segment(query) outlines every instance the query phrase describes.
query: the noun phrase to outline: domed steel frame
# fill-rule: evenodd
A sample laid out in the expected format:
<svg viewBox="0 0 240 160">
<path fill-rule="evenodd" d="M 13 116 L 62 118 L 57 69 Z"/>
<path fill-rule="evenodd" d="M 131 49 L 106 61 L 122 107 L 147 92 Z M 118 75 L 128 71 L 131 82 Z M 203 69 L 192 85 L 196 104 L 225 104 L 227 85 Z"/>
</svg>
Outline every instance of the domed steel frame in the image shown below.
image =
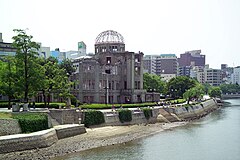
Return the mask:
<svg viewBox="0 0 240 160">
<path fill-rule="evenodd" d="M 124 44 L 124 37 L 119 33 L 115 31 L 111 30 L 106 30 L 108 31 L 101 32 L 97 37 L 95 41 L 95 44 L 110 43 L 119 43 Z"/>
</svg>

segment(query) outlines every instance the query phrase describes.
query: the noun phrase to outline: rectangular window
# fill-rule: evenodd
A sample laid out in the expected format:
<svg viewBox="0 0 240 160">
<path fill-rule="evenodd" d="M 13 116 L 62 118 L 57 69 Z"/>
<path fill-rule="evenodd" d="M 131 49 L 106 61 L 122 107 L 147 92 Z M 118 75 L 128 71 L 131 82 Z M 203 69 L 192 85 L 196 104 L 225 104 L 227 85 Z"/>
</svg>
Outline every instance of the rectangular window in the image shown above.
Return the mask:
<svg viewBox="0 0 240 160">
<path fill-rule="evenodd" d="M 106 57 L 106 62 L 107 64 L 111 64 L 111 57 Z"/>
</svg>

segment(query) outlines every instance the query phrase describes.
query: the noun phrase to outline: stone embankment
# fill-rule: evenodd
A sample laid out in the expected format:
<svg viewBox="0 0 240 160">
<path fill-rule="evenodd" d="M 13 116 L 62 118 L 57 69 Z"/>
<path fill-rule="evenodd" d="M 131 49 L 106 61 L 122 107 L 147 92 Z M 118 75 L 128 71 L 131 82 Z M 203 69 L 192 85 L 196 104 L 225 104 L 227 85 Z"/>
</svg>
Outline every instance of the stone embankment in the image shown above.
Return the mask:
<svg viewBox="0 0 240 160">
<path fill-rule="evenodd" d="M 165 124 L 165 126 L 170 125 L 174 122 L 187 121 L 197 119 L 202 117 L 215 110 L 219 107 L 213 98 L 199 104 L 186 107 L 183 106 L 179 107 L 167 107 L 157 106 L 153 108 L 153 115 L 148 121 L 145 117 L 144 114 L 140 109 L 132 110 L 132 121 L 130 122 L 120 123 L 117 112 L 104 112 L 105 119 L 105 123 L 98 126 L 100 130 L 103 129 L 101 132 L 105 132 L 104 129 L 106 126 L 114 126 L 125 127 L 125 131 L 123 135 L 121 131 L 113 127 L 109 127 L 117 130 L 111 130 L 107 134 L 102 137 L 98 137 L 98 132 L 93 132 L 89 138 L 88 136 L 92 129 L 88 130 L 87 134 L 80 134 L 86 132 L 85 127 L 81 125 L 81 129 L 74 125 L 70 127 L 63 125 L 57 126 L 53 129 L 37 132 L 29 134 L 21 134 L 6 136 L 0 136 L 0 157 L 9 159 L 11 157 L 16 159 L 20 155 L 24 155 L 22 159 L 29 159 L 29 154 L 37 158 L 41 152 L 40 159 L 46 159 L 59 155 L 63 155 L 67 153 L 84 150 L 97 147 L 120 143 L 122 143 L 154 133 L 158 131 L 161 126 Z M 79 115 L 81 114 L 70 111 L 65 111 L 68 113 L 61 113 L 55 112 L 50 116 L 54 117 L 57 115 L 61 114 L 61 122 L 58 118 L 58 123 L 63 123 L 71 119 L 78 121 L 76 114 Z M 154 126 L 145 127 L 148 123 L 156 123 L 152 125 Z M 37 147 L 37 150 L 22 151 L 23 150 L 32 149 Z M 133 125 L 136 124 L 139 126 L 137 127 L 132 127 L 128 125 Z M 1 153 L 12 152 L 5 155 L 1 154 Z M 48 148 L 38 149 L 42 147 L 46 147 Z M 95 140 L 90 142 L 91 139 L 97 139 Z M 143 131 L 147 128 L 147 132 Z M 88 137 L 83 139 L 80 137 Z M 164 122 L 162 123 L 157 123 L 155 122 Z M 16 151 L 21 151 L 23 152 L 14 152 Z M 138 125 L 143 123 L 144 125 Z M 112 141 L 108 141 L 109 138 Z M 134 128 L 133 130 L 129 128 Z M 66 138 L 66 140 L 61 138 Z M 127 125 L 129 126 L 122 126 Z"/>
<path fill-rule="evenodd" d="M 0 136 L 0 154 L 4 153 L 27 150 L 41 148 L 49 147 L 55 143 L 60 139 L 78 135 L 86 132 L 84 125 L 74 124 L 70 124 L 68 125 L 62 125 L 56 126 L 53 128 L 41 131 L 31 133 L 27 134 L 17 134 L 5 136 Z"/>
<path fill-rule="evenodd" d="M 170 122 L 187 121 L 197 119 L 203 117 L 213 111 L 219 108 L 219 106 L 215 100 L 213 99 L 209 99 L 211 100 L 208 100 L 199 104 L 189 106 L 185 107 L 184 106 L 178 107 L 170 107 L 160 108 L 159 110 L 159 114 L 157 118 L 157 121 L 160 122 Z"/>
</svg>

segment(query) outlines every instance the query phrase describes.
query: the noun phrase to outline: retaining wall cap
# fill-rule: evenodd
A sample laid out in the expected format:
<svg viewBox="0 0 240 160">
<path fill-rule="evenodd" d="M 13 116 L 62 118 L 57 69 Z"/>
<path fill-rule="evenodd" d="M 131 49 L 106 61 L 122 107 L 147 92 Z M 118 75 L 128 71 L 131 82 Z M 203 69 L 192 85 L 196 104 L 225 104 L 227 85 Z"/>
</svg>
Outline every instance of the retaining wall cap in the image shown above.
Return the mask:
<svg viewBox="0 0 240 160">
<path fill-rule="evenodd" d="M 55 131 L 55 129 L 53 128 L 50 129 L 44 130 L 31 133 L 27 134 L 18 134 L 12 135 L 0 136 L 0 140 L 2 140 L 15 139 L 29 137 L 40 136 L 46 134 L 50 132 Z"/>
<path fill-rule="evenodd" d="M 85 125 L 81 124 L 82 125 L 76 124 L 66 124 L 64 125 L 60 125 L 54 126 L 54 129 L 61 129 L 75 127 L 82 127 Z"/>
</svg>

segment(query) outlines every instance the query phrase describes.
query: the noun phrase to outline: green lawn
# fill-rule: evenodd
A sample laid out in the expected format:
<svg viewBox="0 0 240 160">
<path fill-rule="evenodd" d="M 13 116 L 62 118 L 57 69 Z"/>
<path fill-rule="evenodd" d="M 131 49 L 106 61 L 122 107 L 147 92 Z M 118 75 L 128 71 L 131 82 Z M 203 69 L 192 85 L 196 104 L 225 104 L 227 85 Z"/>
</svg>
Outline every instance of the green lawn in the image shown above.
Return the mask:
<svg viewBox="0 0 240 160">
<path fill-rule="evenodd" d="M 0 112 L 0 119 L 7 119 L 12 118 L 12 114 L 10 113 L 4 112 Z"/>
</svg>

